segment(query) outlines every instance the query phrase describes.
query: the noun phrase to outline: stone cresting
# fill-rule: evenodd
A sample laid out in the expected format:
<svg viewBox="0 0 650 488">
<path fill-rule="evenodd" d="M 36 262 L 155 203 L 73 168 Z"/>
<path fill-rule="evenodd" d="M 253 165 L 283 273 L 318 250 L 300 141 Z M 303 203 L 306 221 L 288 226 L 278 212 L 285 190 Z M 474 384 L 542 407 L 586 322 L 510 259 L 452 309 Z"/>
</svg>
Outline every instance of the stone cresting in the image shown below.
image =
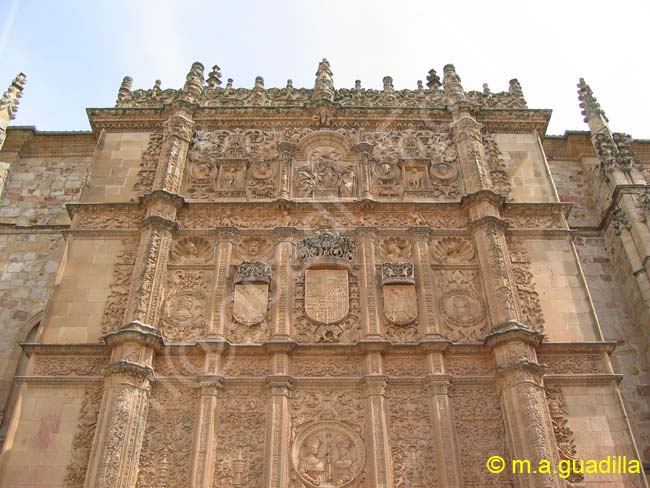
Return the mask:
<svg viewBox="0 0 650 488">
<path fill-rule="evenodd" d="M 639 183 L 614 191 L 616 206 L 596 199 L 591 206 L 603 210 L 601 241 L 585 243 L 567 224 L 568 204 L 558 201 L 541 141 L 550 112 L 527 109 L 520 83 L 512 79 L 506 92 L 466 91 L 453 64 L 444 66 L 441 78 L 433 68 L 413 91 L 395 87 L 392 76 L 384 76 L 381 90 L 336 88 L 333 67 L 324 59 L 317 66 L 313 88 L 267 88 L 259 75 L 250 89 L 236 88 L 217 65 L 192 64 L 180 90 L 164 89 L 158 80 L 151 90 L 134 90 L 129 76 L 121 84 L 115 108 L 88 109 L 97 147 L 81 197 L 67 206 L 71 224 L 24 229 L 20 225 L 2 224 L 0 230 L 9 242 L 17 232 L 64 232 L 59 269 L 49 269 L 55 282 L 36 331 L 24 342 L 5 422 L 7 441 L 0 466 L 0 485 L 105 488 L 423 488 L 488 487 L 561 488 L 568 484 L 646 486 L 643 476 L 580 477 L 491 475 L 484 466 L 488 456 L 556 462 L 618 454 L 638 457 L 632 435 L 644 450 L 650 441 L 643 420 L 643 384 L 630 359 L 631 343 L 614 365 L 627 371 L 621 384 L 635 429 L 630 429 L 609 355 L 615 344 L 603 338 L 597 316 L 603 309 L 606 325 L 632 320 L 620 303 L 592 303 L 590 293 L 624 293 L 590 268 L 614 244 L 620 261 L 647 221 L 647 189 Z M 40 135 L 11 130 L 2 154 L 23 165 L 51 150 Z M 592 151 L 591 176 L 599 186 L 640 176 L 628 155 L 637 144 L 612 136 L 619 160 L 602 180 Z M 26 172 L 9 173 L 10 187 L 30 192 Z M 9 247 L 7 274 L 20 277 L 17 246 Z M 621 266 L 619 272 L 644 277 L 639 267 Z M 589 99 L 591 118 L 603 116 Z"/>
</svg>

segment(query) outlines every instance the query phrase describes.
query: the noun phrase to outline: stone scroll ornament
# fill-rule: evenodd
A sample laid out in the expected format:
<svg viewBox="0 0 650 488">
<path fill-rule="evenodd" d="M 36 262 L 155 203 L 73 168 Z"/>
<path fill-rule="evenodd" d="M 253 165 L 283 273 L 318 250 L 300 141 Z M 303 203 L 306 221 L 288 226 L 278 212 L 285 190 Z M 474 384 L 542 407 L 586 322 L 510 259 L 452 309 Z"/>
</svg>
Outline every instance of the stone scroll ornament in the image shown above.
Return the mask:
<svg viewBox="0 0 650 488">
<path fill-rule="evenodd" d="M 258 261 L 252 262 L 243 262 L 235 267 L 235 284 L 233 310 L 233 318 L 238 322 L 245 325 L 254 325 L 263 321 L 267 312 L 269 292 L 269 286 L 271 282 L 271 270 L 269 265 Z"/>
<path fill-rule="evenodd" d="M 387 320 L 396 325 L 407 325 L 415 321 L 417 317 L 417 297 L 415 283 L 414 265 L 411 263 L 383 263 L 381 267 L 384 305 L 384 313 Z"/>
</svg>

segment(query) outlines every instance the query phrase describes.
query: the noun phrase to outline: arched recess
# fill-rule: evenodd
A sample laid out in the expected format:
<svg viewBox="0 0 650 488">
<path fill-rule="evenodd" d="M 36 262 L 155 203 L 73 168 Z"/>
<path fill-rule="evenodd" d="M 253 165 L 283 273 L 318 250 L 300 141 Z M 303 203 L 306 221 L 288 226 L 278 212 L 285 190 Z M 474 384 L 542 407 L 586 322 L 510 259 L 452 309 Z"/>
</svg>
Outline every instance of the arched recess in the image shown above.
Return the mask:
<svg viewBox="0 0 650 488">
<path fill-rule="evenodd" d="M 16 403 L 20 390 L 20 384 L 16 382 L 16 378 L 24 375 L 28 365 L 28 357 L 21 347 L 21 343 L 30 343 L 38 341 L 41 330 L 40 328 L 43 311 L 41 310 L 28 319 L 19 329 L 16 335 L 16 339 L 7 369 L 4 373 L 4 381 L 11 381 L 11 385 L 3 394 L 1 399 L 3 408 L 0 419 L 0 449 L 4 443 L 8 430 L 11 418 L 15 409 Z"/>
</svg>

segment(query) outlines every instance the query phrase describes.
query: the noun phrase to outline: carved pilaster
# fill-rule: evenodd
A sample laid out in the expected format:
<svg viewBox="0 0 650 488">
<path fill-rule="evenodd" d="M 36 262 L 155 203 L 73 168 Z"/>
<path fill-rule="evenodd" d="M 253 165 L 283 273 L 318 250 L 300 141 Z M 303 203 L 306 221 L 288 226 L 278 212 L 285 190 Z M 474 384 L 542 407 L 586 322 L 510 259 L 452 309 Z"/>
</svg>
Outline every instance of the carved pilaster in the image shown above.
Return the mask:
<svg viewBox="0 0 650 488">
<path fill-rule="evenodd" d="M 456 435 L 453 409 L 450 397 L 450 378 L 437 376 L 430 378 L 425 387 L 429 402 L 429 407 L 433 431 L 436 460 L 436 465 L 439 469 L 439 486 L 451 488 L 463 485 L 460 464 L 460 453 Z"/>
<path fill-rule="evenodd" d="M 516 297 L 516 283 L 513 276 L 510 257 L 504 233 L 505 222 L 496 217 L 487 215 L 471 222 L 470 226 L 472 234 L 476 244 L 478 257 L 481 267 L 481 274 L 492 320 L 492 328 L 496 330 L 506 327 L 513 323 L 518 323 L 520 319 Z"/>
<path fill-rule="evenodd" d="M 416 264 L 418 279 L 417 285 L 419 314 L 424 325 L 423 332 L 425 338 L 438 338 L 442 337 L 435 304 L 434 288 L 428 244 L 429 230 L 425 228 L 412 229 L 416 238 L 414 243 Z"/>
<path fill-rule="evenodd" d="M 137 480 L 138 468 L 146 421 L 150 388 L 153 377 L 152 361 L 154 349 L 162 347 L 162 339 L 152 328 L 140 323 L 134 323 L 128 328 L 106 335 L 104 339 L 111 350 L 111 361 L 104 384 L 104 391 L 88 466 L 85 484 L 85 488 L 133 488 Z"/>
<path fill-rule="evenodd" d="M 224 387 L 223 378 L 211 376 L 200 379 L 198 387 L 200 391 L 194 435 L 190 478 L 192 487 L 199 488 L 208 488 L 213 486 L 215 444 L 216 440 L 216 417 L 219 397 L 223 394 Z"/>
<path fill-rule="evenodd" d="M 269 383 L 270 393 L 269 410 L 267 418 L 267 429 L 265 453 L 270 462 L 266 464 L 263 487 L 268 488 L 285 488 L 288 484 L 289 459 L 287 455 L 289 451 L 289 398 L 292 394 L 293 388 L 289 377 L 284 376 L 276 376 L 271 378 Z"/>
<path fill-rule="evenodd" d="M 153 189 L 164 189 L 172 193 L 179 193 L 181 188 L 186 158 L 195 124 L 191 117 L 191 114 L 181 109 L 171 115 L 165 124 L 162 148 L 159 162 L 154 179 Z"/>
<path fill-rule="evenodd" d="M 359 261 L 361 270 L 360 275 L 360 297 L 363 334 L 366 339 L 371 338 L 382 338 L 379 324 L 377 300 L 376 265 L 375 256 L 374 233 L 365 229 L 357 232 L 359 242 L 358 245 Z"/>
<path fill-rule="evenodd" d="M 386 405 L 387 386 L 385 376 L 367 376 L 363 388 L 366 401 L 366 429 L 368 433 L 369 447 L 373 454 L 370 458 L 371 486 L 378 488 L 393 488 L 392 473 L 392 462 L 387 424 Z"/>
<path fill-rule="evenodd" d="M 278 157 L 279 162 L 280 180 L 279 198 L 287 200 L 290 198 L 291 186 L 291 167 L 293 156 L 293 144 L 285 141 L 278 144 L 278 149 L 280 153 Z"/>
<path fill-rule="evenodd" d="M 212 306 L 213 314 L 208 326 L 208 337 L 215 339 L 223 339 L 226 321 L 227 300 L 228 298 L 227 286 L 228 274 L 233 251 L 233 244 L 234 234 L 231 229 L 224 229 L 218 233 L 217 256 L 212 293 L 213 301 Z"/>
<path fill-rule="evenodd" d="M 527 459 L 534 467 L 542 460 L 548 460 L 554 466 L 559 462 L 553 427 L 546 402 L 543 384 L 544 369 L 537 361 L 535 348 L 541 341 L 543 335 L 528 330 L 514 328 L 508 332 L 494 333 L 488 337 L 487 343 L 492 349 L 497 367 L 496 378 L 509 446 L 511 450 L 510 454 L 513 459 Z M 538 474 L 534 476 L 527 474 L 513 475 L 516 486 L 523 488 L 561 488 L 565 483 L 555 474 Z"/>
<path fill-rule="evenodd" d="M 371 188 L 370 165 L 369 157 L 372 150 L 372 145 L 367 143 L 360 143 L 355 148 L 358 154 L 360 173 L 360 191 L 359 195 L 361 199 L 372 199 Z"/>
<path fill-rule="evenodd" d="M 293 273 L 291 265 L 291 259 L 293 251 L 293 245 L 291 239 L 291 229 L 279 229 L 280 239 L 277 245 L 275 255 L 275 259 L 277 278 L 273 311 L 272 332 L 272 339 L 286 340 L 290 339 L 292 328 L 292 305 L 291 300 L 293 296 L 294 287 L 293 282 Z"/>
</svg>

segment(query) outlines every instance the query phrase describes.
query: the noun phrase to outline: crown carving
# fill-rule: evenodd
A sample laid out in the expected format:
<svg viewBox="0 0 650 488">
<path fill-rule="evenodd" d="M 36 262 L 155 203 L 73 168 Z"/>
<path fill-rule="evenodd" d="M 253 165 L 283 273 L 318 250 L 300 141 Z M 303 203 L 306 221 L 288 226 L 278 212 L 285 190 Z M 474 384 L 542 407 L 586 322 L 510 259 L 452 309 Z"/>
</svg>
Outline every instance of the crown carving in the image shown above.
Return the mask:
<svg viewBox="0 0 650 488">
<path fill-rule="evenodd" d="M 415 284 L 414 263 L 398 262 L 396 263 L 383 263 L 381 266 L 381 278 L 382 285 L 393 284 Z"/>
<path fill-rule="evenodd" d="M 249 262 L 247 261 L 235 266 L 235 284 L 246 283 L 263 283 L 270 284 L 271 280 L 271 267 L 265 263 L 257 261 Z"/>
<path fill-rule="evenodd" d="M 298 259 L 305 263 L 312 263 L 316 261 L 327 262 L 339 262 L 349 264 L 353 263 L 356 244 L 352 239 L 342 236 L 336 232 L 325 231 L 314 236 L 305 238 L 297 243 L 297 253 Z"/>
</svg>

